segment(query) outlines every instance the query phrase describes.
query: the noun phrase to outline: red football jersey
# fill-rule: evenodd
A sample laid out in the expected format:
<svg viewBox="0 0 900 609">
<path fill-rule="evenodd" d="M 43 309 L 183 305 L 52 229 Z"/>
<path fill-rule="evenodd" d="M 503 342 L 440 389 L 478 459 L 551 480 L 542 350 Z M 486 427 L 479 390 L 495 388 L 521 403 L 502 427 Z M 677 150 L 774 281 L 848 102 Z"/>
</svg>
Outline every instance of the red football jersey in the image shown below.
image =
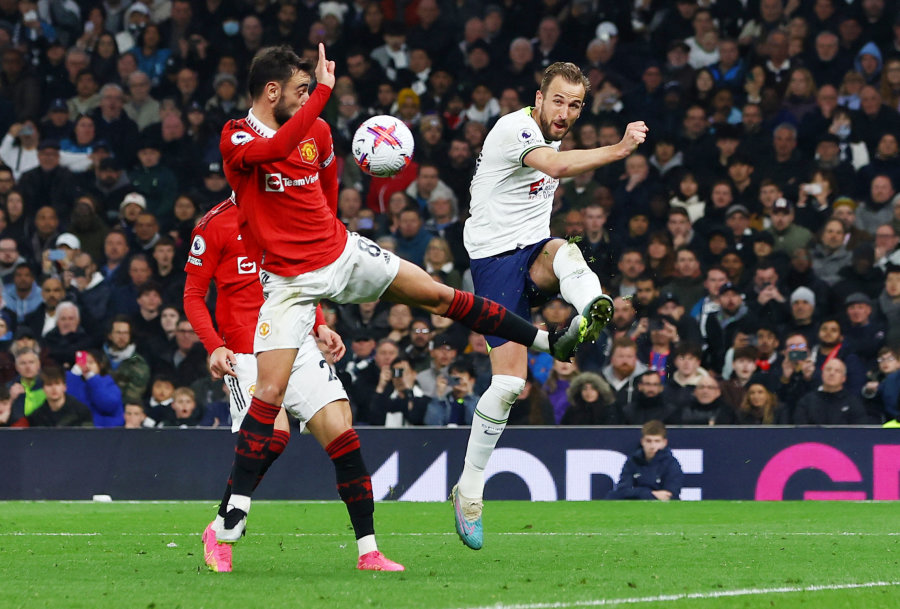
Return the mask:
<svg viewBox="0 0 900 609">
<path fill-rule="evenodd" d="M 330 88 L 319 85 L 302 108 L 277 131 L 265 126 L 250 112 L 247 118 L 229 122 L 223 130 L 220 145 L 227 179 L 235 192 L 237 205 L 246 224 L 242 226 L 242 232 L 249 252 L 260 260 L 263 268 L 281 276 L 293 276 L 326 266 L 338 258 L 346 243 L 346 229 L 336 215 L 336 186 L 332 201 L 326 196 L 320 183 L 320 171 L 336 171 L 330 131 L 327 123 L 317 117 L 330 93 Z"/>
<path fill-rule="evenodd" d="M 185 268 L 188 278 L 185 291 L 185 312 L 195 331 L 209 353 L 224 344 L 235 353 L 253 353 L 254 334 L 260 308 L 263 302 L 262 288 L 258 276 L 258 263 L 245 252 L 239 225 L 239 211 L 232 200 L 228 199 L 212 208 L 201 220 L 193 230 L 190 250 Z M 213 328 L 205 300 L 210 280 L 214 280 L 217 288 L 216 321 L 219 333 Z"/>
</svg>

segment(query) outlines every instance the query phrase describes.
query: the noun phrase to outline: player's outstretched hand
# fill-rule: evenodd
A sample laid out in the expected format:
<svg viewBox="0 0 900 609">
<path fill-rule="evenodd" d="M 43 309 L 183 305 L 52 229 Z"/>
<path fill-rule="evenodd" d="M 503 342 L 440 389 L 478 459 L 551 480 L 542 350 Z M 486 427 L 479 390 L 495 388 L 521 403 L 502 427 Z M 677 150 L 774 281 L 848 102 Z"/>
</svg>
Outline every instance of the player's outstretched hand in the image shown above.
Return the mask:
<svg viewBox="0 0 900 609">
<path fill-rule="evenodd" d="M 234 352 L 223 345 L 214 350 L 210 356 L 209 361 L 209 367 L 211 374 L 214 379 L 220 379 L 226 375 L 237 376 L 232 367 L 237 364 Z"/>
<path fill-rule="evenodd" d="M 637 147 L 645 141 L 649 130 L 645 123 L 642 121 L 637 121 L 627 124 L 625 132 L 621 144 L 626 148 L 629 154 L 634 151 Z"/>
<path fill-rule="evenodd" d="M 320 341 L 322 341 L 332 356 L 334 362 L 339 361 L 346 352 L 346 348 L 339 334 L 324 325 L 320 325 L 317 330 L 316 333 Z"/>
<path fill-rule="evenodd" d="M 319 55 L 319 59 L 315 71 L 316 81 L 329 87 L 333 88 L 335 84 L 335 62 L 327 60 L 325 53 L 325 48 L 323 43 L 319 43 L 318 47 Z"/>
</svg>

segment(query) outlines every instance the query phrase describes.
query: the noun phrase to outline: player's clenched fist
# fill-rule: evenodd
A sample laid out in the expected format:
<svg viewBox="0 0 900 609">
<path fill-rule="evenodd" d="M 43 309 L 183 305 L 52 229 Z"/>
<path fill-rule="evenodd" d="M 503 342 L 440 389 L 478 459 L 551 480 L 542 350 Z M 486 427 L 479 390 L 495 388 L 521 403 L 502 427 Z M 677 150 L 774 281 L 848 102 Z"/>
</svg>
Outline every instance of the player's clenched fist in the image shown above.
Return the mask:
<svg viewBox="0 0 900 609">
<path fill-rule="evenodd" d="M 645 123 L 642 121 L 638 121 L 627 124 L 625 132 L 621 144 L 627 149 L 629 153 L 633 152 L 636 148 L 646 140 L 646 136 L 649 130 Z"/>
</svg>

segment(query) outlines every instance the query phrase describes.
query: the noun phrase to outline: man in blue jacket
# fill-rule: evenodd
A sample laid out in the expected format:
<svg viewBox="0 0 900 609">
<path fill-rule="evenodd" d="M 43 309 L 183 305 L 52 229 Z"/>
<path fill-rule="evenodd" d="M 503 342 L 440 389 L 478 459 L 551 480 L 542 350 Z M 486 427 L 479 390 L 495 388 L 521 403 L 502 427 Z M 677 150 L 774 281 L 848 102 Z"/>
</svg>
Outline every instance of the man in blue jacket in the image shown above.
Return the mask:
<svg viewBox="0 0 900 609">
<path fill-rule="evenodd" d="M 667 432 L 663 423 L 658 420 L 650 420 L 642 426 L 641 448 L 633 453 L 627 460 L 623 468 L 619 481 L 611 491 L 606 495 L 606 499 L 642 499 L 666 501 L 678 499 L 683 483 L 683 474 L 680 465 L 668 447 Z"/>
</svg>

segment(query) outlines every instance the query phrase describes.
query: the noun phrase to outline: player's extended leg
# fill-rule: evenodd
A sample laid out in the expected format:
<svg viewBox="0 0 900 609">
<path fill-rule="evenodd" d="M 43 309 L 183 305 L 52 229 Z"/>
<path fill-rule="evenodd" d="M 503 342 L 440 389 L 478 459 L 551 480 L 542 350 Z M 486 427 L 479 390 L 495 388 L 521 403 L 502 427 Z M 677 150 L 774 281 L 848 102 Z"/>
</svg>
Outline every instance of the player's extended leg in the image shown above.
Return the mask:
<svg viewBox="0 0 900 609">
<path fill-rule="evenodd" d="M 568 327 L 552 333 L 535 328 L 530 322 L 512 313 L 497 303 L 470 293 L 457 290 L 435 281 L 422 269 L 401 259 L 399 271 L 384 295 L 384 299 L 422 308 L 430 312 L 450 318 L 481 334 L 494 335 L 519 344 L 552 354 L 555 358 L 568 361 L 581 341 L 580 325 L 581 318 L 577 316 Z"/>
<path fill-rule="evenodd" d="M 255 392 L 246 416 L 238 433 L 232 476 L 232 494 L 228 503 L 221 532 L 216 535 L 219 542 L 236 543 L 244 532 L 247 514 L 250 508 L 251 496 L 266 462 L 273 436 L 274 422 L 280 410 L 291 372 L 297 349 L 276 349 L 271 351 L 263 351 L 257 355 L 258 374 Z"/>
<path fill-rule="evenodd" d="M 352 427 L 352 415 L 348 400 L 339 400 L 328 404 L 311 417 L 307 424 L 308 429 L 326 451 L 334 466 L 338 492 L 347 509 L 356 536 L 359 556 L 357 568 L 361 570 L 404 571 L 403 566 L 386 558 L 378 549 L 374 529 L 374 502 L 370 475 L 365 466 L 360 449 L 359 439 Z"/>
<path fill-rule="evenodd" d="M 544 250 L 548 255 L 538 256 L 530 269 L 532 278 L 537 286 L 546 291 L 558 291 L 566 301 L 573 305 L 583 318 L 581 330 L 581 340 L 585 342 L 595 342 L 604 328 L 613 316 L 613 301 L 611 297 L 603 293 L 599 279 L 586 263 L 582 253 L 576 244 L 560 239 L 553 239 L 545 244 Z"/>
<path fill-rule="evenodd" d="M 232 492 L 232 479 L 229 480 L 215 519 L 204 532 L 202 537 L 205 551 L 205 560 L 210 569 L 216 572 L 230 572 L 232 568 L 232 544 L 217 541 L 216 531 L 221 531 L 224 526 L 225 517 Z M 289 420 L 286 411 L 282 408 L 275 420 L 273 435 L 267 451 L 265 461 L 257 479 L 254 489 L 259 485 L 267 471 L 278 457 L 283 453 L 290 438 Z"/>
<path fill-rule="evenodd" d="M 492 453 L 506 425 L 510 410 L 524 387 L 527 373 L 527 350 L 521 345 L 508 342 L 491 349 L 490 354 L 493 375 L 490 386 L 481 396 L 475 410 L 465 457 L 463 472 L 457 485 L 450 491 L 456 518 L 456 531 L 465 545 L 476 550 L 483 546 L 482 511 L 483 507 L 484 471 Z"/>
</svg>

